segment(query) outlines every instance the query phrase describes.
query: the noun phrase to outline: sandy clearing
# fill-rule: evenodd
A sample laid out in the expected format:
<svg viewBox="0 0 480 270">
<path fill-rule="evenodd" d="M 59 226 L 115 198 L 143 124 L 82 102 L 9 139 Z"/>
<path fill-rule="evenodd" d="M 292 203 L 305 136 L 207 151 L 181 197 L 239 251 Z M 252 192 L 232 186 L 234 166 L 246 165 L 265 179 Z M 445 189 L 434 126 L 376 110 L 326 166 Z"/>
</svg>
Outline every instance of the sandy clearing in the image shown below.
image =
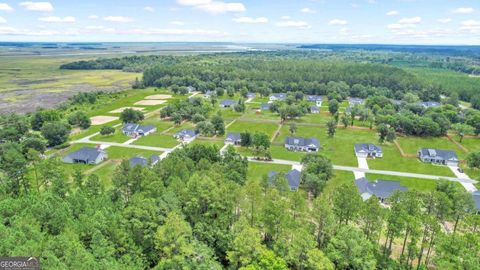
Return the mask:
<svg viewBox="0 0 480 270">
<path fill-rule="evenodd" d="M 109 112 L 111 113 L 121 113 L 125 110 L 128 109 L 132 109 L 140 111 L 144 111 L 146 109 L 142 107 L 122 107 L 111 111 Z"/>
<path fill-rule="evenodd" d="M 158 99 L 162 100 L 163 99 L 169 99 L 173 96 L 170 95 L 162 94 L 156 94 L 158 95 L 153 95 L 147 96 L 143 99 L 151 100 L 154 99 L 152 100 Z"/>
<path fill-rule="evenodd" d="M 119 119 L 119 117 L 105 116 L 95 116 L 90 118 L 92 123 L 90 124 L 95 125 L 100 125 L 114 121 L 118 119 Z"/>
<path fill-rule="evenodd" d="M 156 105 L 160 105 L 166 102 L 165 100 L 143 100 L 139 101 L 133 104 L 136 105 L 151 106 Z"/>
</svg>

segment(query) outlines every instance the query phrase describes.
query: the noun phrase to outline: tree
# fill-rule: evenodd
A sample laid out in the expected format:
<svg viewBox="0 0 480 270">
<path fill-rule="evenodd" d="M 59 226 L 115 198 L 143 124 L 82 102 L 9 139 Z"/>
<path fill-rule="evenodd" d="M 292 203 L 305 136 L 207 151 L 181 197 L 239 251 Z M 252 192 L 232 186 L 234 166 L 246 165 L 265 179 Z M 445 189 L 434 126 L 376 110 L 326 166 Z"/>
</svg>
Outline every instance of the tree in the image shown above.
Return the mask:
<svg viewBox="0 0 480 270">
<path fill-rule="evenodd" d="M 468 154 L 466 159 L 467 163 L 468 166 L 473 169 L 480 169 L 480 152 L 473 152 Z"/>
<path fill-rule="evenodd" d="M 50 122 L 45 124 L 44 124 L 42 128 L 41 129 L 42 136 L 47 140 L 49 146 L 55 146 L 60 145 L 66 142 L 67 142 L 71 129 L 70 125 L 67 124 L 62 122 Z"/>
<path fill-rule="evenodd" d="M 331 100 L 329 100 L 329 112 L 333 115 L 338 112 L 339 108 L 339 102 L 335 99 Z"/>
<path fill-rule="evenodd" d="M 334 136 L 336 132 L 337 122 L 333 119 L 332 119 L 328 121 L 326 125 L 327 127 L 327 133 L 329 137 L 334 137 Z"/>
<path fill-rule="evenodd" d="M 180 114 L 176 112 L 171 115 L 171 119 L 174 123 L 175 125 L 179 125 L 181 124 L 183 119 L 182 118 L 181 114 Z"/>
<path fill-rule="evenodd" d="M 373 246 L 357 228 L 345 225 L 340 227 L 340 228 L 336 235 L 331 239 L 326 249 L 326 254 L 331 261 L 335 264 L 337 269 L 375 269 L 376 263 Z"/>
<path fill-rule="evenodd" d="M 100 134 L 104 136 L 109 135 L 111 135 L 115 133 L 115 128 L 108 126 L 103 126 L 100 130 Z"/>
<path fill-rule="evenodd" d="M 331 206 L 331 202 L 327 200 L 323 197 L 318 197 L 313 201 L 312 222 L 315 228 L 314 233 L 318 248 L 324 248 L 330 239 L 333 235 L 337 225 L 335 221 L 335 217 Z"/>
<path fill-rule="evenodd" d="M 68 117 L 68 123 L 73 126 L 78 126 L 83 129 L 85 129 L 89 128 L 91 124 L 91 120 L 90 119 L 86 113 L 81 111 L 78 111 Z"/>
<path fill-rule="evenodd" d="M 262 147 L 265 149 L 269 149 L 270 147 L 270 140 L 268 135 L 264 133 L 260 133 L 258 132 L 253 135 L 252 145 L 257 148 Z"/>
<path fill-rule="evenodd" d="M 248 147 L 252 146 L 253 142 L 253 140 L 252 136 L 250 132 L 244 132 L 240 134 L 241 138 L 241 146 L 245 147 L 249 148 Z"/>
<path fill-rule="evenodd" d="M 289 130 L 292 135 L 296 133 L 297 129 L 297 127 L 296 123 L 293 123 L 289 124 Z"/>
<path fill-rule="evenodd" d="M 137 123 L 143 120 L 144 120 L 144 116 L 143 112 L 136 110 L 135 110 L 131 108 L 126 108 L 120 115 L 120 120 L 124 123 Z"/>
<path fill-rule="evenodd" d="M 470 100 L 470 102 L 472 106 L 472 108 L 477 109 L 475 110 L 480 110 L 480 95 L 478 94 L 473 96 L 472 96 Z"/>
<path fill-rule="evenodd" d="M 211 122 L 213 125 L 214 130 L 216 134 L 221 135 L 225 134 L 225 126 L 223 118 L 222 119 L 221 115 L 217 114 L 218 115 L 214 115 L 211 119 Z"/>
<path fill-rule="evenodd" d="M 213 136 L 215 133 L 215 128 L 213 124 L 211 122 L 207 121 L 203 121 L 196 124 L 196 131 L 202 135 L 205 136 Z"/>
<path fill-rule="evenodd" d="M 249 265 L 253 263 L 263 250 L 264 248 L 261 243 L 261 233 L 257 229 L 247 226 L 237 233 L 233 241 L 232 246 L 232 250 L 227 252 L 227 257 L 230 262 L 230 265 L 237 269 L 240 267 Z"/>
<path fill-rule="evenodd" d="M 245 103 L 243 99 L 244 98 L 240 98 L 238 102 L 234 107 L 235 112 L 244 112 L 246 108 Z"/>
<path fill-rule="evenodd" d="M 377 127 L 377 129 L 379 137 L 379 141 L 382 143 L 386 142 L 384 141 L 392 142 L 394 141 L 396 137 L 395 130 L 391 127 L 390 127 L 385 124 L 379 124 Z"/>
<path fill-rule="evenodd" d="M 27 168 L 27 161 L 23 155 L 21 151 L 20 145 L 13 143 L 7 143 L 3 144 L 0 144 L 0 172 L 6 176 L 6 185 L 5 189 L 8 194 L 12 194 L 17 197 L 23 189 L 25 193 L 28 193 L 30 185 L 28 179 L 26 178 Z"/>
<path fill-rule="evenodd" d="M 349 222 L 357 218 L 361 209 L 362 200 L 357 191 L 355 187 L 345 184 L 336 189 L 333 195 L 334 212 L 339 223 L 339 224 L 343 224 L 348 225 Z"/>
<path fill-rule="evenodd" d="M 347 128 L 350 122 L 350 119 L 348 114 L 343 114 L 341 118 L 341 121 L 344 126 L 344 128 Z"/>
<path fill-rule="evenodd" d="M 460 138 L 460 143 L 462 143 L 464 136 L 468 134 L 473 134 L 474 132 L 474 128 L 471 126 L 466 124 L 458 123 L 457 123 L 452 125 L 452 128 Z"/>
<path fill-rule="evenodd" d="M 335 266 L 329 259 L 321 250 L 317 249 L 312 249 L 308 251 L 307 256 L 308 257 L 307 264 L 307 269 L 324 270 L 334 270 Z"/>
</svg>

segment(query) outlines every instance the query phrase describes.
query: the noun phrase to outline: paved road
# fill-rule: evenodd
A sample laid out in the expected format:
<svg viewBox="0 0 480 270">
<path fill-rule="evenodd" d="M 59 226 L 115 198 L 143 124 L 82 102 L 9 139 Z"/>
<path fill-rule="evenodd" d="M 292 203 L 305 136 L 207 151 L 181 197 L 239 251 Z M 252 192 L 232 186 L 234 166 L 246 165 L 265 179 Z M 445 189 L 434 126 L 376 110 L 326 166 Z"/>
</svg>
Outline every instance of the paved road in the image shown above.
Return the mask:
<svg viewBox="0 0 480 270">
<path fill-rule="evenodd" d="M 448 166 L 452 172 L 456 175 L 456 177 L 464 179 L 470 179 L 470 178 L 467 174 L 459 172 L 457 166 Z M 470 192 L 474 192 L 478 190 L 477 189 L 474 184 L 470 183 L 465 183 L 461 182 L 462 186 L 468 191 Z"/>
<path fill-rule="evenodd" d="M 464 183 L 468 183 L 473 184 L 478 182 L 471 179 L 466 179 L 460 178 L 431 175 L 412 173 L 378 170 L 368 169 L 346 166 L 333 165 L 334 170 L 349 171 L 355 173 L 355 172 L 376 174 L 406 177 L 423 179 L 438 180 L 446 180 L 454 182 Z M 301 164 L 299 162 L 286 160 L 275 159 L 272 161 L 261 161 L 257 160 L 252 157 L 248 157 L 248 160 L 252 162 L 280 164 L 284 165 L 288 165 L 292 166 Z"/>
</svg>

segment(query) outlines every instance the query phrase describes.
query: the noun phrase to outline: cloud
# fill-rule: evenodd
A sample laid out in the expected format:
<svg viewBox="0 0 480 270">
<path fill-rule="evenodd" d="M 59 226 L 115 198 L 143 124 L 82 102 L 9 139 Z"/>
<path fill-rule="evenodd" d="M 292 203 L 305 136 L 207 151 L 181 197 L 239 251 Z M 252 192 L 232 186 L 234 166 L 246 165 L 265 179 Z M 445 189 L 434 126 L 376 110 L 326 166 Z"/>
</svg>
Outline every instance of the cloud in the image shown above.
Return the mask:
<svg viewBox="0 0 480 270">
<path fill-rule="evenodd" d="M 19 5 L 23 7 L 28 10 L 33 11 L 40 11 L 49 12 L 55 10 L 50 2 L 32 2 L 28 1 L 26 2 L 21 2 Z"/>
<path fill-rule="evenodd" d="M 316 11 L 312 9 L 308 8 L 303 8 L 299 11 L 303 13 L 308 13 L 312 14 L 316 13 Z"/>
<path fill-rule="evenodd" d="M 470 14 L 474 12 L 475 11 L 474 8 L 468 7 L 462 7 L 452 10 L 452 13 L 461 14 Z"/>
<path fill-rule="evenodd" d="M 102 20 L 110 22 L 125 23 L 131 22 L 135 21 L 133 19 L 129 17 L 119 16 L 107 16 L 102 18 L 104 19 Z"/>
<path fill-rule="evenodd" d="M 389 16 L 395 16 L 399 15 L 399 12 L 395 10 L 394 10 L 387 12 L 386 15 Z"/>
<path fill-rule="evenodd" d="M 450 18 L 443 18 L 436 20 L 440 23 L 445 24 L 450 22 L 453 20 Z"/>
<path fill-rule="evenodd" d="M 402 24 L 407 24 L 412 25 L 421 23 L 422 19 L 423 18 L 416 16 L 418 17 L 411 17 L 403 18 L 397 23 Z"/>
<path fill-rule="evenodd" d="M 7 20 L 5 18 L 1 17 L 0 18 L 0 23 L 7 23 Z"/>
<path fill-rule="evenodd" d="M 284 21 L 278 22 L 276 25 L 276 26 L 281 27 L 286 27 L 302 29 L 308 29 L 312 27 L 307 23 L 308 22 L 303 21 L 285 20 Z"/>
<path fill-rule="evenodd" d="M 468 21 L 463 21 L 461 24 L 460 30 L 467 31 L 471 33 L 480 33 L 480 21 L 472 20 L 466 20 Z"/>
<path fill-rule="evenodd" d="M 179 36 L 202 36 L 221 37 L 228 36 L 231 34 L 215 30 L 195 29 L 179 29 L 147 28 L 143 28 L 141 29 L 135 29 L 123 31 L 119 31 L 118 33 L 123 34 L 129 34 L 152 35 L 158 35 Z"/>
<path fill-rule="evenodd" d="M 238 23 L 251 24 L 257 24 L 268 23 L 268 18 L 264 17 L 259 17 L 255 18 L 249 17 L 237 17 L 239 18 L 235 18 L 231 20 Z"/>
<path fill-rule="evenodd" d="M 330 23 L 327 24 L 332 25 L 347 25 L 348 23 L 348 21 L 339 19 L 334 19 L 328 22 Z"/>
<path fill-rule="evenodd" d="M 6 3 L 0 3 L 0 11 L 5 11 L 10 12 L 14 10 L 13 8 Z"/>
<path fill-rule="evenodd" d="M 177 4 L 184 6 L 188 6 L 211 13 L 216 14 L 230 12 L 242 12 L 247 11 L 243 3 L 236 2 L 228 3 L 220 1 L 206 0 L 177 0 Z"/>
<path fill-rule="evenodd" d="M 288 20 L 292 18 L 289 16 L 282 16 L 281 19 L 284 20 Z"/>
<path fill-rule="evenodd" d="M 145 11 L 150 12 L 155 12 L 155 8 L 154 8 L 150 6 L 145 6 L 144 9 Z"/>
<path fill-rule="evenodd" d="M 39 21 L 53 23 L 72 23 L 76 21 L 75 17 L 71 16 L 61 17 L 53 16 L 49 16 L 47 17 L 43 17 L 39 18 Z"/>
<path fill-rule="evenodd" d="M 98 19 L 100 17 L 96 15 L 91 15 L 87 18 L 94 20 Z"/>
<path fill-rule="evenodd" d="M 186 24 L 185 22 L 181 21 L 170 21 L 169 24 L 173 25 L 182 26 Z"/>
</svg>

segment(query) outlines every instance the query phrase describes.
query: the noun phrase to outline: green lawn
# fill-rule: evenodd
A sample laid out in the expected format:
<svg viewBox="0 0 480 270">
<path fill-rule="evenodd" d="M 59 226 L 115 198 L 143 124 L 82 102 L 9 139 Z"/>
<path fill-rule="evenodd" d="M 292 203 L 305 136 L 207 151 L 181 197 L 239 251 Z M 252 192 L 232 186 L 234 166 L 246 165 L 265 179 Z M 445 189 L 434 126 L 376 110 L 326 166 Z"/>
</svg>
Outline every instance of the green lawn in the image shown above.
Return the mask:
<svg viewBox="0 0 480 270">
<path fill-rule="evenodd" d="M 120 126 L 115 129 L 115 133 L 111 135 L 103 135 L 99 134 L 91 138 L 92 142 L 93 141 L 110 142 L 123 143 L 131 139 L 131 137 L 124 135 L 121 129 L 123 128 Z"/>
<path fill-rule="evenodd" d="M 398 137 L 397 140 L 400 145 L 406 154 L 412 154 L 416 155 L 417 151 L 421 148 L 431 148 L 440 149 L 451 150 L 455 151 L 460 159 L 464 159 L 466 157 L 466 153 L 456 145 L 449 140 L 445 137 L 415 137 L 409 136 L 407 137 Z"/>
<path fill-rule="evenodd" d="M 248 106 L 242 118 L 242 119 L 249 120 L 249 119 L 254 120 L 261 120 L 280 121 L 280 116 L 276 113 L 274 113 L 269 110 L 265 110 L 258 112 L 257 111 L 260 106 L 260 104 L 252 106 L 248 104 Z"/>
<path fill-rule="evenodd" d="M 165 135 L 157 132 L 146 136 L 144 136 L 132 143 L 135 145 L 151 146 L 155 147 L 172 148 L 180 143 L 171 135 Z"/>
<path fill-rule="evenodd" d="M 289 120 L 285 124 L 293 123 L 291 122 L 296 123 L 300 125 L 303 124 L 312 124 L 325 126 L 326 124 L 331 118 L 329 115 L 327 115 L 319 113 L 320 114 L 307 114 L 297 119 Z"/>
<path fill-rule="evenodd" d="M 349 184 L 354 185 L 355 178 L 353 173 L 352 172 L 344 171 L 334 171 L 334 175 L 333 178 L 328 181 L 322 194 L 322 195 L 331 196 L 339 186 L 346 184 Z"/>
<path fill-rule="evenodd" d="M 117 166 L 117 162 L 112 162 L 105 166 L 104 166 L 93 172 L 93 174 L 97 175 L 100 179 L 101 183 L 103 184 L 104 188 L 108 189 L 112 187 L 112 177 L 115 170 Z"/>
<path fill-rule="evenodd" d="M 172 136 L 178 132 L 184 129 L 190 129 L 194 130 L 195 129 L 195 125 L 193 123 L 189 122 L 186 122 L 178 126 L 176 126 L 168 132 L 168 136 L 169 135 L 171 134 Z"/>
<path fill-rule="evenodd" d="M 246 121 L 239 120 L 235 122 L 235 123 L 228 127 L 227 131 L 230 132 L 243 132 L 247 131 L 253 133 L 258 132 L 265 133 L 271 137 L 275 134 L 274 133 L 278 127 L 278 125 L 271 123 L 250 122 Z"/>
<path fill-rule="evenodd" d="M 232 108 L 219 108 L 214 112 L 211 114 L 214 115 L 220 112 L 221 115 L 226 122 L 228 122 L 239 117 L 243 115 L 243 113 L 234 111 Z"/>
<path fill-rule="evenodd" d="M 126 159 L 130 159 L 131 157 L 138 156 L 150 157 L 152 155 L 161 155 L 162 153 L 163 152 L 139 149 L 120 147 L 113 146 L 106 149 L 107 154 L 109 159 L 121 160 Z"/>
<path fill-rule="evenodd" d="M 220 140 L 212 140 L 197 138 L 188 145 L 193 145 L 197 144 L 202 145 L 216 145 L 220 148 L 219 149 L 224 146 L 224 143 L 223 138 Z"/>
<path fill-rule="evenodd" d="M 157 127 L 157 132 L 162 132 L 165 130 L 166 130 L 174 125 L 174 123 L 170 121 L 166 121 L 162 120 L 158 117 L 152 117 L 147 119 L 146 118 L 143 122 L 142 120 L 142 125 L 153 125 Z"/>
<path fill-rule="evenodd" d="M 448 167 L 435 165 L 430 164 L 421 162 L 416 158 L 406 158 L 402 157 L 396 147 L 391 145 L 389 146 L 382 146 L 384 154 L 382 158 L 373 159 L 368 160 L 369 168 L 371 169 L 386 170 L 404 172 L 426 174 L 433 175 L 454 177 L 455 176 Z"/>
<path fill-rule="evenodd" d="M 266 177 L 270 171 L 274 171 L 282 173 L 285 173 L 291 170 L 291 166 L 278 164 L 269 164 L 263 163 L 249 162 L 248 165 L 248 169 L 247 178 L 250 180 L 260 181 L 264 179 L 264 177 Z"/>
<path fill-rule="evenodd" d="M 404 177 L 392 176 L 386 175 L 370 174 L 366 174 L 366 178 L 370 181 L 380 180 L 393 181 L 397 181 L 399 182 L 410 190 L 414 190 L 422 192 L 430 191 L 435 190 L 436 186 L 439 181 L 432 180 L 426 179 L 420 179 Z M 461 184 L 456 183 L 459 185 Z"/>
<path fill-rule="evenodd" d="M 480 138 L 464 138 L 461 144 L 469 150 L 469 151 L 474 152 L 479 152 L 480 150 Z M 458 138 L 455 137 L 455 139 L 458 143 L 459 142 Z"/>
</svg>

